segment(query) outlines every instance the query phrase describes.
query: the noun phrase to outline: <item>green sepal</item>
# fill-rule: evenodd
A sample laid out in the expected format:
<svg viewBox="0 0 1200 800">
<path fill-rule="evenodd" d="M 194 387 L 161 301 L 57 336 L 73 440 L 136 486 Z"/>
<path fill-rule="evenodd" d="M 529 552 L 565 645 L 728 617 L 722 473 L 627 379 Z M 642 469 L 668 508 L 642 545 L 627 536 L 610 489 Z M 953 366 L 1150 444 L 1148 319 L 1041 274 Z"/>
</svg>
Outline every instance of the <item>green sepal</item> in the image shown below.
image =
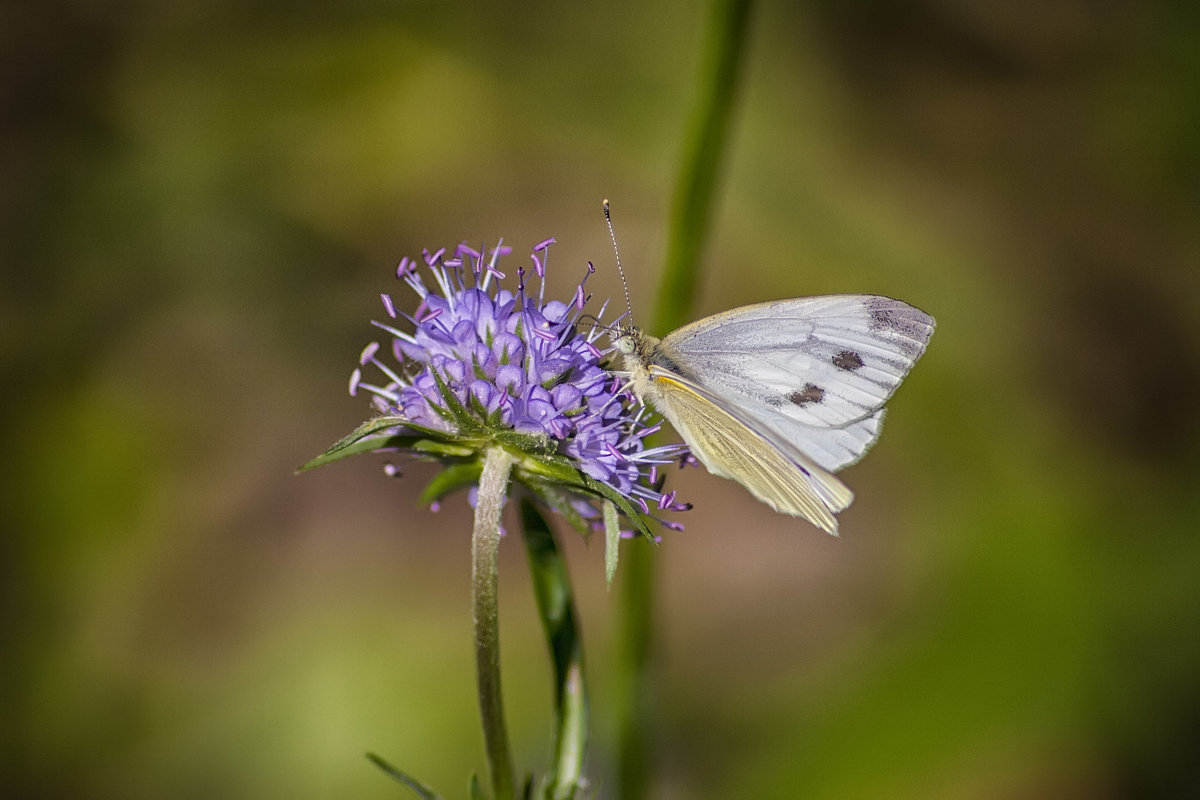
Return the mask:
<svg viewBox="0 0 1200 800">
<path fill-rule="evenodd" d="M 445 437 L 445 433 L 413 424 L 410 420 L 399 416 L 383 416 L 368 420 L 330 447 L 325 452 L 296 469 L 296 472 L 303 472 L 354 455 L 390 447 L 404 447 L 415 441 L 432 437 Z M 380 436 L 381 432 L 403 427 L 406 432 L 393 434 L 389 436 Z"/>
<path fill-rule="evenodd" d="M 490 432 L 490 438 L 512 452 L 520 458 L 525 455 L 535 453 L 541 456 L 548 456 L 554 453 L 557 445 L 547 434 L 529 434 L 506 429 L 501 429 Z"/>
<path fill-rule="evenodd" d="M 473 354 L 472 357 L 472 369 L 474 377 L 479 380 L 488 380 L 488 377 L 482 366 L 479 362 L 477 357 Z"/>
<path fill-rule="evenodd" d="M 553 510 L 561 516 L 579 533 L 586 538 L 591 532 L 591 527 L 589 521 L 576 511 L 570 503 L 570 499 L 556 488 L 555 484 L 538 480 L 527 479 L 521 482 L 527 488 L 545 505 Z"/>
<path fill-rule="evenodd" d="M 475 460 L 466 463 L 454 464 L 446 467 L 433 478 L 423 489 L 418 499 L 421 504 L 429 504 L 457 490 L 478 484 L 482 471 L 482 461 Z"/>
<path fill-rule="evenodd" d="M 471 411 L 476 419 L 480 419 L 489 420 L 489 413 L 487 409 L 479 400 L 474 393 L 468 392 L 468 401 Z"/>
<path fill-rule="evenodd" d="M 414 452 L 438 458 L 468 458 L 478 455 L 480 450 L 479 446 L 458 444 L 454 442 L 441 440 L 432 440 L 423 438 L 414 440 L 406 444 L 405 448 Z"/>
<path fill-rule="evenodd" d="M 523 458 L 518 464 L 518 469 L 525 473 L 525 477 L 538 477 L 560 485 L 567 486 L 582 493 L 610 500 L 644 537 L 653 542 L 653 536 L 643 520 L 640 507 L 635 504 L 611 486 L 592 478 L 572 465 L 565 458 L 549 456 L 541 458 Z"/>
<path fill-rule="evenodd" d="M 367 758 L 390 777 L 409 788 L 423 800 L 442 800 L 442 798 L 426 785 L 401 770 L 396 768 L 374 753 L 366 753 Z"/>
<path fill-rule="evenodd" d="M 605 574 L 607 587 L 611 586 L 617 568 L 619 555 L 620 531 L 616 506 L 611 502 L 605 499 L 602 503 L 602 510 L 605 533 Z"/>
<path fill-rule="evenodd" d="M 486 434 L 486 431 L 476 416 L 472 415 L 457 399 L 437 370 L 432 368 L 430 371 L 445 404 L 445 408 L 452 416 L 457 430 L 469 436 Z"/>
<path fill-rule="evenodd" d="M 469 459 L 467 463 L 453 464 L 437 476 L 422 492 L 421 500 L 426 503 L 474 483 L 480 474 L 478 456 L 486 442 L 495 442 L 518 457 L 517 478 L 535 490 L 544 502 L 560 511 L 576 529 L 586 534 L 590 525 L 570 507 L 557 488 L 563 487 L 611 502 L 644 537 L 654 540 L 641 515 L 641 509 L 611 486 L 592 478 L 576 468 L 570 460 L 554 453 L 554 443 L 548 436 L 507 431 L 486 431 L 452 395 L 439 375 L 434 371 L 434 378 L 446 399 L 453 420 L 466 435 L 446 432 L 418 425 L 401 416 L 383 416 L 370 419 L 333 445 L 324 453 L 297 468 L 296 472 L 303 472 L 354 455 L 388 449 L 404 450 L 412 454 L 437 459 Z"/>
<path fill-rule="evenodd" d="M 540 458 L 528 457 L 522 458 L 518 464 L 518 468 L 528 473 L 542 477 L 558 483 L 580 487 L 579 479 L 582 473 L 565 458 L 560 456 L 548 455 Z"/>
<path fill-rule="evenodd" d="M 595 480 L 585 474 L 580 473 L 580 477 L 589 490 L 614 503 L 621 512 L 650 543 L 655 543 L 653 535 L 643 520 L 640 507 L 636 505 L 610 485 Z"/>
</svg>

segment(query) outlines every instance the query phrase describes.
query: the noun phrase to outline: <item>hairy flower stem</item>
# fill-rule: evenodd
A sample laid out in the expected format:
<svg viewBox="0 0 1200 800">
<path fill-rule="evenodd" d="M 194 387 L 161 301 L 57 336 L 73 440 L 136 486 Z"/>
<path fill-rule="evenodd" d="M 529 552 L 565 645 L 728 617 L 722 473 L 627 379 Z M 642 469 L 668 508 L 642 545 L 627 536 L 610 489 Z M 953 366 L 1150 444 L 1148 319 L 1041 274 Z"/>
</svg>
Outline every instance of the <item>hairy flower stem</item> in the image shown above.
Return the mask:
<svg viewBox="0 0 1200 800">
<path fill-rule="evenodd" d="M 493 797 L 497 800 L 511 800 L 514 796 L 514 769 L 505 722 L 501 689 L 498 605 L 498 551 L 500 539 L 500 521 L 510 473 L 514 462 L 513 457 L 501 447 L 493 446 L 487 450 L 479 483 L 472 541 L 472 575 L 473 609 L 477 678 L 480 708 Z"/>
</svg>

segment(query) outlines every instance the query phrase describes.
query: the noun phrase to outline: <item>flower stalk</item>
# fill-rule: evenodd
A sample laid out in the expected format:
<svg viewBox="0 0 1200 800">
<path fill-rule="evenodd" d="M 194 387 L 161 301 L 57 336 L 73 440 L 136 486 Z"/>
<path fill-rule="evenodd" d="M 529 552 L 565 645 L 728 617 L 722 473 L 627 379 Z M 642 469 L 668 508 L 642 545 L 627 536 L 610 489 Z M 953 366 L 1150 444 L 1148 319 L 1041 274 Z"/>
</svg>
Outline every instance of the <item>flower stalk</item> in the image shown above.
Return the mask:
<svg viewBox="0 0 1200 800">
<path fill-rule="evenodd" d="M 532 247 L 530 269 L 517 266 L 515 286 L 505 286 L 499 260 L 512 249 L 505 246 L 425 250 L 420 261 L 402 258 L 395 274 L 420 300 L 414 312 L 406 314 L 388 293 L 381 296 L 387 319 L 373 323 L 391 339 L 390 343 L 371 342 L 363 349 L 349 383 L 350 393 L 369 392 L 376 414 L 299 470 L 307 470 L 360 453 L 390 451 L 410 460 L 441 462 L 442 469 L 421 492 L 421 501 L 435 506 L 449 494 L 465 489 L 475 510 L 472 544 L 473 625 L 479 702 L 491 792 L 494 800 L 513 800 L 517 787 L 501 692 L 498 615 L 498 551 L 501 538 L 501 513 L 511 485 L 520 487 L 520 522 L 554 671 L 555 733 L 552 767 L 541 783 L 540 799 L 571 800 L 586 783 L 582 773 L 587 741 L 588 704 L 583 681 L 582 650 L 567 572 L 543 513 L 552 510 L 582 534 L 605 533 L 607 578 L 612 581 L 620 537 L 639 535 L 651 539 L 647 518 L 676 531 L 683 526 L 660 515 L 690 508 L 665 489 L 667 467 L 687 456 L 686 445 L 646 446 L 646 440 L 660 427 L 656 416 L 630 394 L 597 342 L 611 328 L 602 322 L 605 303 L 586 326 L 581 324 L 590 296 L 584 285 L 594 269 L 590 263 L 569 302 L 545 299 L 545 277 L 552 238 Z M 376 756 L 372 759 L 391 776 L 429 800 L 438 798 L 423 784 Z M 471 798 L 485 795 L 473 778 Z M 398 477 L 401 468 L 389 462 L 386 473 Z"/>
<path fill-rule="evenodd" d="M 501 687 L 498 603 L 498 555 L 501 536 L 500 522 L 510 474 L 515 460 L 503 447 L 493 446 L 487 449 L 479 482 L 472 541 L 472 571 L 473 617 L 478 692 L 484 740 L 493 795 L 496 800 L 511 800 L 515 796 L 514 769 L 505 720 Z"/>
</svg>

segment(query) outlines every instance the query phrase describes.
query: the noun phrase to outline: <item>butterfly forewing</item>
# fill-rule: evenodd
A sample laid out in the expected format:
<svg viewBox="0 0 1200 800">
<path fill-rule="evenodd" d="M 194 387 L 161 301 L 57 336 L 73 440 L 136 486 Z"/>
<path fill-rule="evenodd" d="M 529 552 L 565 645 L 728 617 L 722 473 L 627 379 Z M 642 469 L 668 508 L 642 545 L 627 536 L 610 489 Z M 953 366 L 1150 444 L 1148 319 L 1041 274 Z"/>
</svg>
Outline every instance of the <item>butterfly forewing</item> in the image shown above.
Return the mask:
<svg viewBox="0 0 1200 800">
<path fill-rule="evenodd" d="M 886 402 L 924 351 L 935 326 L 931 316 L 898 300 L 872 295 L 838 295 L 771 302 L 731 310 L 694 322 L 658 340 L 627 328 L 617 340 L 635 393 L 658 408 L 711 472 L 741 482 L 758 498 L 778 511 L 806 518 L 825 531 L 837 534 L 835 514 L 849 506 L 854 494 L 831 473 L 858 460 L 879 436 Z"/>
<path fill-rule="evenodd" d="M 819 462 L 833 470 L 855 460 L 878 434 L 878 412 L 925 349 L 934 327 L 932 317 L 900 301 L 874 295 L 838 295 L 761 303 L 720 313 L 683 327 L 661 340 L 663 351 L 688 368 L 690 378 L 716 396 L 745 409 L 755 417 L 783 417 L 801 425 L 820 429 L 849 428 L 848 435 L 829 437 L 816 445 L 829 451 Z M 782 435 L 787 438 L 797 435 L 794 425 L 783 425 Z"/>
</svg>

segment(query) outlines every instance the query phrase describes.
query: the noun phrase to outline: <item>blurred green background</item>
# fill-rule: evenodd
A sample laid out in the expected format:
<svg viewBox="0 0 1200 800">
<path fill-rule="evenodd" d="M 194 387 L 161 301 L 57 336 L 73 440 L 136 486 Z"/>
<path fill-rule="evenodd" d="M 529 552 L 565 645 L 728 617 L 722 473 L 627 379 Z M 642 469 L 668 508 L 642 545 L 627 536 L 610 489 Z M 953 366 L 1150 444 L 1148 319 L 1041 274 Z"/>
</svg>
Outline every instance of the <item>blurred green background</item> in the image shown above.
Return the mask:
<svg viewBox="0 0 1200 800">
<path fill-rule="evenodd" d="M 412 306 L 390 275 L 402 254 L 505 236 L 517 265 L 537 240 L 553 234 L 552 285 L 565 295 L 593 259 L 597 295 L 620 297 L 599 201 L 610 198 L 636 307 L 652 304 L 671 189 L 695 82 L 703 3 L 463 3 L 14 0 L 0 8 L 3 446 L 3 794 L 30 798 L 405 797 L 362 757 L 372 749 L 454 797 L 484 764 L 473 690 L 465 500 L 434 514 L 414 504 L 429 469 L 389 482 L 372 456 L 296 477 L 291 470 L 351 429 L 367 412 L 344 388 L 385 290 Z M 897 396 L 880 446 L 844 477 L 859 495 L 836 540 L 760 506 L 734 484 L 688 470 L 675 483 L 696 508 L 662 544 L 654 797 L 1178 798 L 1200 794 L 1200 321 L 1200 12 L 1188 2 L 840 2 L 762 3 L 753 19 L 747 69 L 707 255 L 701 312 L 772 298 L 845 291 L 896 295 L 934 313 L 940 326 L 928 353 Z M 520 771 L 542 768 L 549 750 L 549 673 L 520 546 L 502 547 L 501 601 L 506 693 Z M 614 595 L 604 589 L 602 548 L 567 535 L 592 678 L 596 740 L 589 771 L 603 798 L 610 783 Z"/>
</svg>

